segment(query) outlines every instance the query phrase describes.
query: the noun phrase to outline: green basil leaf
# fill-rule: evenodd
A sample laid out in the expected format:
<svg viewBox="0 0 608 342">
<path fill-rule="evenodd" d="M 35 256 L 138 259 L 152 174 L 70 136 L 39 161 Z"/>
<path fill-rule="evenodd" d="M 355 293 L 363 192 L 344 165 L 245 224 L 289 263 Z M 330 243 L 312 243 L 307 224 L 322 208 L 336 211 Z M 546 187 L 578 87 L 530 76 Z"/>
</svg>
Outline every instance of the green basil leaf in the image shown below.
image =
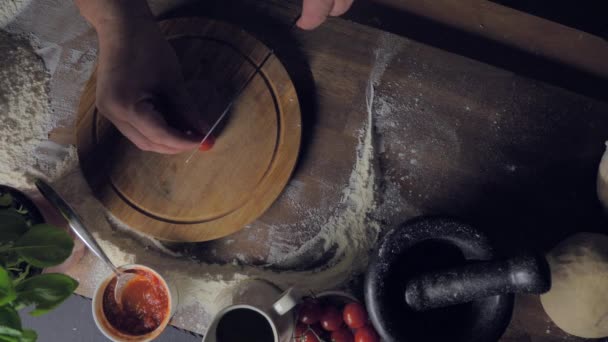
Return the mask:
<svg viewBox="0 0 608 342">
<path fill-rule="evenodd" d="M 20 342 L 34 342 L 36 341 L 38 336 L 36 332 L 33 330 L 29 329 L 25 329 L 22 331 L 22 335 L 19 341 Z"/>
<path fill-rule="evenodd" d="M 10 193 L 5 193 L 1 195 L 0 196 L 0 207 L 9 207 L 12 205 L 13 201 L 13 199 Z"/>
<path fill-rule="evenodd" d="M 19 337 L 14 336 L 4 335 L 0 334 L 0 341 L 5 342 L 19 342 Z"/>
<path fill-rule="evenodd" d="M 21 271 L 17 277 L 13 279 L 13 285 L 19 284 L 22 281 L 28 276 L 31 270 L 31 264 L 27 264 L 24 270 Z"/>
<path fill-rule="evenodd" d="M 12 242 L 16 240 L 21 236 L 28 230 L 28 226 L 25 218 L 14 211 L 10 210 L 0 210 L 0 243 L 7 243 Z"/>
<path fill-rule="evenodd" d="M 7 270 L 1 267 L 0 268 L 0 306 L 6 305 L 8 303 L 12 301 L 16 298 L 16 293 L 14 288 L 9 274 Z"/>
<path fill-rule="evenodd" d="M 8 252 L 3 253 L 0 255 L 0 259 L 5 263 L 5 267 L 9 268 L 19 266 L 19 264 L 23 261 L 16 252 L 10 252 L 6 251 Z"/>
<path fill-rule="evenodd" d="M 22 215 L 27 215 L 29 212 L 29 210 L 22 206 L 21 205 L 19 209 L 15 209 L 16 212 Z"/>
<path fill-rule="evenodd" d="M 11 329 L 21 330 L 21 321 L 19 316 L 16 310 L 10 306 L 4 306 L 0 308 L 0 326 L 4 327 L 13 328 Z"/>
<path fill-rule="evenodd" d="M 16 302 L 19 307 L 26 305 L 35 305 L 35 310 L 29 313 L 33 316 L 38 316 L 46 313 L 52 310 L 59 305 L 71 295 L 78 286 L 78 282 L 70 277 L 66 275 L 55 273 L 37 275 L 23 281 L 16 286 L 17 296 Z"/>
<path fill-rule="evenodd" d="M 37 267 L 48 267 L 60 264 L 68 258 L 72 251 L 74 244 L 73 240 L 66 231 L 50 225 L 43 224 L 33 226 L 22 236 L 17 240 L 11 250 L 16 251 L 24 260 Z"/>
<path fill-rule="evenodd" d="M 5 335 L 0 334 L 0 341 L 5 342 L 19 342 L 19 337 L 17 337 Z"/>
<path fill-rule="evenodd" d="M 22 333 L 20 330 L 5 326 L 0 326 L 0 337 L 6 338 L 7 337 L 15 337 L 18 339 L 20 336 L 21 338 Z"/>
</svg>

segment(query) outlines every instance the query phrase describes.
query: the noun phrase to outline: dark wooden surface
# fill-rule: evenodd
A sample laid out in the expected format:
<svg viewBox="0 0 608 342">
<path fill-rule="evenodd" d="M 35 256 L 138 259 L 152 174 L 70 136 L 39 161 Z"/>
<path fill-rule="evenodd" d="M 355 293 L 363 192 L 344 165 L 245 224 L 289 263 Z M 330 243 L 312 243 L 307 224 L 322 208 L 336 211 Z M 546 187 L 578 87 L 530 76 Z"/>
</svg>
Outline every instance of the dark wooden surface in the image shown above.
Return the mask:
<svg viewBox="0 0 608 342">
<path fill-rule="evenodd" d="M 595 194 L 596 171 L 608 133 L 608 103 L 509 71 L 508 64 L 500 68 L 400 36 L 390 35 L 376 29 L 340 19 L 332 19 L 313 33 L 291 27 L 299 12 L 298 4 L 280 1 L 223 1 L 188 10 L 181 13 L 207 15 L 236 23 L 254 34 L 272 49 L 286 66 L 296 86 L 303 110 L 303 141 L 302 154 L 290 186 L 299 187 L 305 197 L 318 205 L 320 217 L 330 215 L 329 209 L 347 184 L 354 159 L 358 132 L 366 119 L 364 94 L 377 48 L 385 38 L 398 49 L 375 92 L 386 107 L 376 107 L 375 136 L 378 145 L 378 209 L 372 214 L 386 229 L 408 218 L 428 214 L 454 215 L 469 221 L 488 234 L 502 253 L 511 254 L 523 249 L 546 251 L 568 235 L 578 231 L 606 232 L 607 223 Z M 267 264 L 269 252 L 265 237 L 272 233 L 288 240 L 295 246 L 303 243 L 316 233 L 314 222 L 301 229 L 289 223 L 306 222 L 306 213 L 288 212 L 288 198 L 284 194 L 263 217 L 244 230 L 225 239 L 199 244 L 172 247 L 190 251 L 198 258 L 213 262 L 230 262 L 238 252 L 240 262 L 257 265 Z M 535 296 L 519 296 L 512 322 L 503 341 L 578 341 L 553 325 Z M 338 140 L 329 145 L 324 143 L 326 135 Z"/>
<path fill-rule="evenodd" d="M 491 0 L 494 2 L 545 18 L 578 29 L 589 32 L 608 39 L 608 24 L 605 19 L 608 14 L 608 3 L 601 1 L 588 0 L 578 1 L 575 3 L 567 1 L 533 0 Z"/>
<path fill-rule="evenodd" d="M 401 35 L 435 47 L 505 69 L 526 77 L 557 85 L 575 92 L 598 98 L 607 101 L 608 95 L 604 90 L 608 84 L 608 41 L 600 37 L 506 7 L 484 0 L 474 0 L 466 2 L 455 0 L 360 0 L 355 2 L 352 10 L 347 13 L 346 17 L 357 22 Z"/>
</svg>

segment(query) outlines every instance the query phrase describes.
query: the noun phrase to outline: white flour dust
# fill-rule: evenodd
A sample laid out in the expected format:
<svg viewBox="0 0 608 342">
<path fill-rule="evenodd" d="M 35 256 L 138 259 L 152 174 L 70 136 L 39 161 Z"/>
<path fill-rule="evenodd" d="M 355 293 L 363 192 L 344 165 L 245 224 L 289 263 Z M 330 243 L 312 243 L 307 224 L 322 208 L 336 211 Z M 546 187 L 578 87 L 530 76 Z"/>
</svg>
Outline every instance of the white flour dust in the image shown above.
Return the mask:
<svg viewBox="0 0 608 342">
<path fill-rule="evenodd" d="M 54 125 L 54 118 L 50 108 L 49 91 L 50 76 L 42 60 L 36 53 L 28 39 L 0 31 L 0 50 L 2 54 L 0 61 L 0 147 L 0 183 L 22 189 L 29 188 L 31 176 L 44 176 L 52 179 L 66 168 L 68 163 L 47 159 L 43 149 L 52 147 L 44 144 L 48 139 L 48 134 Z M 75 156 L 75 150 L 71 149 L 66 152 L 72 161 Z"/>
<path fill-rule="evenodd" d="M 277 256 L 273 256 L 273 263 L 284 268 L 296 266 L 303 257 L 310 256 L 311 251 L 316 251 L 320 254 L 334 248 L 334 256 L 326 263 L 332 266 L 327 272 L 333 276 L 343 277 L 342 271 L 346 274 L 359 272 L 367 264 L 364 256 L 371 247 L 377 234 L 378 227 L 375 222 L 368 220 L 368 214 L 375 208 L 374 191 L 375 178 L 373 165 L 374 155 L 372 140 L 372 128 L 373 85 L 370 79 L 367 98 L 368 121 L 361 132 L 357 153 L 356 163 L 349 179 L 349 186 L 343 190 L 339 206 L 336 212 L 323 223 L 319 233 L 307 241 L 296 250 Z M 318 209 L 308 209 L 310 222 L 304 224 L 318 224 L 322 219 L 315 214 Z M 272 245 L 275 241 L 271 240 L 271 251 L 274 246 Z M 315 277 L 319 276 L 318 272 Z"/>
<path fill-rule="evenodd" d="M 378 118 L 379 106 L 375 89 L 381 84 L 381 79 L 390 63 L 401 47 L 400 41 L 390 34 L 381 34 L 379 41 L 379 46 L 374 52 L 374 60 L 366 90 L 366 103 L 367 121 L 360 134 L 356 162 L 350 177 L 348 186 L 343 190 L 340 205 L 329 219 L 320 215 L 323 211 L 315 207 L 310 207 L 294 200 L 291 205 L 296 210 L 306 212 L 306 219 L 296 224 L 302 228 L 309 226 L 321 226 L 319 233 L 312 237 L 296 250 L 291 250 L 288 243 L 271 239 L 271 260 L 274 265 L 279 265 L 284 268 L 294 267 L 305 257 L 317 260 L 330 249 L 334 252 L 331 259 L 326 263 L 333 266 L 327 272 L 339 275 L 344 265 L 346 272 L 356 273 L 363 271 L 367 264 L 367 253 L 375 243 L 380 228 L 378 222 L 370 216 L 377 217 L 377 202 L 375 196 L 377 175 L 374 167 L 376 143 L 373 128 Z M 400 194 L 393 190 L 389 199 L 384 199 L 383 204 L 399 204 Z"/>
<path fill-rule="evenodd" d="M 2 0 L 2 3 L 0 3 L 0 28 L 4 27 L 14 19 L 32 0 Z"/>
</svg>

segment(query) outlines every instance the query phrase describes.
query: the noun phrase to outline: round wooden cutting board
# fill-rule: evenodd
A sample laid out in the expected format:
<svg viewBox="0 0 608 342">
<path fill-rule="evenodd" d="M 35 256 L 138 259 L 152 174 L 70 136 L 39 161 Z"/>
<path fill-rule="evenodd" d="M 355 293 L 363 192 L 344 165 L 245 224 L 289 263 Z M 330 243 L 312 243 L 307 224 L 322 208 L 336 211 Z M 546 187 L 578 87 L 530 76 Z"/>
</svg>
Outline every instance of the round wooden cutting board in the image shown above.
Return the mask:
<svg viewBox="0 0 608 342">
<path fill-rule="evenodd" d="M 85 87 L 79 106 L 77 145 L 82 170 L 94 193 L 112 214 L 131 227 L 162 240 L 186 242 L 195 242 L 216 239 L 235 232 L 260 216 L 277 198 L 287 183 L 297 160 L 301 135 L 301 113 L 295 89 L 287 73 L 279 61 L 269 49 L 246 32 L 224 23 L 200 18 L 181 18 L 160 22 L 160 27 L 177 53 L 194 103 L 207 122 L 213 123 L 238 91 L 242 91 L 215 133 L 217 143 L 209 152 L 199 152 L 186 164 L 189 152 L 173 156 L 141 151 L 119 133 L 95 108 L 95 73 Z"/>
</svg>

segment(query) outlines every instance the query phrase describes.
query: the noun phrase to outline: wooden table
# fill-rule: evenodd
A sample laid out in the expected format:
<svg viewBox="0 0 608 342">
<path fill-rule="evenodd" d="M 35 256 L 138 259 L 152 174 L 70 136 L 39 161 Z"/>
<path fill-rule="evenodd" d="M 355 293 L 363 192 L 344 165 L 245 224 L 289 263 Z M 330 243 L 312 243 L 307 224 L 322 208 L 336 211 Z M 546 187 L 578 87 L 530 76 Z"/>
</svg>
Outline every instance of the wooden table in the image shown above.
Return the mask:
<svg viewBox="0 0 608 342">
<path fill-rule="evenodd" d="M 285 212 L 290 190 L 296 190 L 320 209 L 319 216 L 329 215 L 328 209 L 337 201 L 348 180 L 355 158 L 358 133 L 366 118 L 364 93 L 376 51 L 382 38 L 399 47 L 377 88 L 377 94 L 394 110 L 381 121 L 376 112 L 376 142 L 384 141 L 378 147 L 378 199 L 398 199 L 381 203 L 373 215 L 386 229 L 408 218 L 423 214 L 453 214 L 468 220 L 488 233 L 505 254 L 529 247 L 546 250 L 571 233 L 578 231 L 606 231 L 606 221 L 595 195 L 596 168 L 604 148 L 605 132 L 608 126 L 607 81 L 531 54 L 536 46 L 528 45 L 525 53 L 436 22 L 437 18 L 424 18 L 357 0 L 353 9 L 344 19 L 332 19 L 316 31 L 306 33 L 292 27 L 301 7 L 295 0 L 224 0 L 199 2 L 203 8 L 183 11 L 185 15 L 199 14 L 227 20 L 252 32 L 274 49 L 288 68 L 297 88 L 304 115 L 303 151 L 296 172 L 286 192 L 262 218 L 242 232 L 223 240 L 189 246 L 175 246 L 189 251 L 207 261 L 232 261 L 237 253 L 242 262 L 255 265 L 266 264 L 270 252 L 262 240 L 270 234 L 269 227 L 283 222 L 286 228 L 272 231 L 297 246 L 316 234 L 314 230 L 293 230 L 306 213 Z M 76 88 L 84 62 L 92 63 L 94 34 L 79 17 L 69 1 L 37 1 L 40 10 L 28 12 L 32 19 L 20 24 L 28 32 L 33 32 L 45 41 L 58 43 L 64 50 L 57 50 L 72 62 L 54 74 L 56 81 L 71 85 L 57 98 L 61 112 L 70 112 L 79 94 Z M 504 341 L 578 341 L 554 326 L 544 312 L 536 296 L 518 296 L 511 325 L 503 337 Z M 65 32 L 79 31 L 82 35 L 63 37 Z M 555 34 L 550 40 L 555 48 L 560 46 Z M 607 70 L 601 63 L 587 70 Z M 469 28 L 480 35 L 485 27 Z M 459 7 L 480 2 L 459 2 Z"/>
<path fill-rule="evenodd" d="M 471 222 L 490 236 L 502 253 L 509 254 L 524 249 L 547 250 L 567 236 L 578 231 L 605 231 L 607 223 L 595 194 L 596 169 L 604 148 L 608 123 L 608 102 L 596 92 L 586 92 L 587 96 L 546 83 L 467 57 L 430 46 L 407 38 L 407 28 L 401 37 L 343 19 L 331 19 L 318 30 L 306 33 L 292 26 L 299 13 L 299 4 L 286 1 L 225 1 L 207 3 L 182 13 L 205 15 L 233 22 L 253 33 L 274 50 L 286 66 L 296 85 L 303 109 L 304 135 L 302 155 L 291 184 L 300 188 L 310 200 L 331 203 L 339 200 L 339 190 L 346 186 L 355 156 L 358 134 L 366 117 L 364 95 L 375 53 L 386 39 L 396 52 L 375 91 L 382 105 L 375 114 L 377 148 L 379 205 L 373 215 L 386 229 L 416 215 L 437 214 L 455 215 Z M 241 260 L 250 264 L 265 264 L 269 253 L 260 236 L 267 236 L 269 226 L 278 222 L 296 222 L 304 219 L 301 213 L 284 213 L 286 198 L 281 198 L 262 218 L 243 231 L 229 237 L 234 243 L 227 244 L 222 240 L 193 245 L 171 247 L 191 252 L 203 260 L 220 262 L 232 259 L 236 250 L 241 254 Z M 559 330 L 545 314 L 536 296 L 519 296 L 511 325 L 502 341 L 578 341 Z M 298 246 L 315 234 L 314 228 L 296 232 L 286 228 L 272 233 L 286 235 Z M 519 64 L 539 63 L 538 58 L 513 60 L 514 70 L 527 70 Z M 352 18 L 365 21 L 360 7 Z M 381 26 L 382 18 L 374 17 L 366 21 Z"/>
</svg>

